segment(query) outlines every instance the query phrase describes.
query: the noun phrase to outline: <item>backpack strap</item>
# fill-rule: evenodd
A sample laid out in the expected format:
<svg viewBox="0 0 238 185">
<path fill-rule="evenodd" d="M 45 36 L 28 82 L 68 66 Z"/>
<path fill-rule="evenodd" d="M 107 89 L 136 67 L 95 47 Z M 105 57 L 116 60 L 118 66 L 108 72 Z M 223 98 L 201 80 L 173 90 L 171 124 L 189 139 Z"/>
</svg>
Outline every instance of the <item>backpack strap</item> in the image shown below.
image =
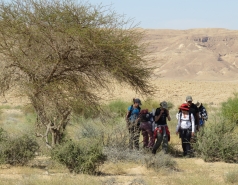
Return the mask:
<svg viewBox="0 0 238 185">
<path fill-rule="evenodd" d="M 191 112 L 189 112 L 189 120 L 192 124 L 191 117 Z M 180 124 L 181 122 L 182 112 L 179 112 L 180 116 Z"/>
<path fill-rule="evenodd" d="M 129 118 L 130 117 L 133 110 L 133 105 L 131 105 L 128 116 L 126 117 Z"/>
</svg>

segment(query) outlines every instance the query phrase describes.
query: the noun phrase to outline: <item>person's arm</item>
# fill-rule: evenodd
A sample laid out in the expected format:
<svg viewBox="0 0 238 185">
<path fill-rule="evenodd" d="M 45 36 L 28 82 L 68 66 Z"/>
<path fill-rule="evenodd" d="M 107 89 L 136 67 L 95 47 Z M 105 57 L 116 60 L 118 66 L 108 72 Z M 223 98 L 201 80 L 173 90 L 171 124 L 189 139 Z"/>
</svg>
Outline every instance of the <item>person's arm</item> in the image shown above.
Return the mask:
<svg viewBox="0 0 238 185">
<path fill-rule="evenodd" d="M 178 116 L 178 122 L 176 128 L 176 134 L 178 134 L 180 126 L 181 126 L 181 115 L 180 117 L 181 112 Z"/>
<path fill-rule="evenodd" d="M 168 121 L 171 121 L 171 116 L 170 118 L 169 110 L 167 110 L 167 115 Z"/>
<path fill-rule="evenodd" d="M 165 110 L 159 109 L 161 110 L 157 109 L 155 115 L 155 122 L 157 122 L 160 118 L 162 114 L 164 111 Z"/>
<path fill-rule="evenodd" d="M 131 106 L 127 108 L 129 109 L 128 110 L 125 117 L 125 120 L 128 120 L 130 115 L 132 111 L 132 106 Z"/>
<path fill-rule="evenodd" d="M 197 130 L 199 131 L 200 126 L 199 121 L 199 112 L 197 112 L 194 119 L 195 119 L 195 121 L 197 124 Z"/>
<path fill-rule="evenodd" d="M 129 116 L 130 111 L 127 111 L 125 119 L 128 120 L 129 119 L 128 115 Z"/>
<path fill-rule="evenodd" d="M 192 113 L 191 115 L 191 119 L 192 131 L 191 136 L 194 136 L 195 126 L 195 119 Z"/>
</svg>

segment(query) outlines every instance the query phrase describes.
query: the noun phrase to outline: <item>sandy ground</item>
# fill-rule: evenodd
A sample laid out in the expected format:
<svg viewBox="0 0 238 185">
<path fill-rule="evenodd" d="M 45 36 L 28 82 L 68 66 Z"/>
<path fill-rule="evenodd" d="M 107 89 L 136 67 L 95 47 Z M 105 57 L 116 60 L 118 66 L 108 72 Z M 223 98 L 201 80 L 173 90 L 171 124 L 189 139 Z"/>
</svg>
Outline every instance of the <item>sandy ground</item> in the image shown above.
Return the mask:
<svg viewBox="0 0 238 185">
<path fill-rule="evenodd" d="M 238 92 L 238 81 L 206 81 L 184 80 L 177 80 L 160 78 L 152 81 L 152 85 L 155 85 L 156 94 L 152 98 L 158 101 L 168 101 L 172 102 L 175 106 L 179 105 L 184 102 L 187 95 L 192 95 L 194 102 L 199 101 L 207 104 L 213 106 L 219 106 L 223 102 L 227 100 L 228 98 L 233 96 L 233 93 Z M 150 97 L 146 96 L 142 96 L 137 94 L 131 90 L 126 89 L 118 86 L 115 90 L 113 98 L 116 99 L 120 98 L 122 99 L 131 101 L 133 97 L 141 97 L 143 101 Z"/>
<path fill-rule="evenodd" d="M 136 93 L 134 90 L 123 85 L 121 86 L 116 86 L 112 88 L 110 94 L 106 93 L 107 92 L 102 93 L 105 99 L 109 100 L 123 99 L 121 100 L 132 101 L 132 97 L 138 97 L 142 99 L 142 102 L 149 98 L 151 98 L 157 101 L 168 101 L 172 103 L 177 107 L 179 105 L 184 102 L 187 95 L 192 95 L 194 102 L 199 101 L 208 105 L 216 107 L 229 98 L 233 96 L 233 93 L 238 92 L 238 80 L 230 81 L 209 81 L 187 80 L 178 80 L 162 78 L 159 78 L 151 80 L 151 85 L 154 86 L 155 93 L 154 96 L 141 95 Z M 17 96 L 13 92 L 5 97 L 0 97 L 0 101 L 1 105 L 6 105 L 15 106 L 24 104 L 28 102 L 26 98 Z"/>
<path fill-rule="evenodd" d="M 1 182 L 8 182 L 20 184 L 36 184 L 36 182 L 43 184 L 49 184 L 51 183 L 56 184 L 61 181 L 67 184 L 91 184 L 98 183 L 104 185 L 132 185 L 161 184 L 166 185 L 173 184 L 177 185 L 188 184 L 230 184 L 225 182 L 226 180 L 226 174 L 237 171 L 237 164 L 232 164 L 220 162 L 210 163 L 205 163 L 202 159 L 192 158 L 188 159 L 184 158 L 178 158 L 174 160 L 176 161 L 178 170 L 174 170 L 162 169 L 158 172 L 148 169 L 144 166 L 132 164 L 125 164 L 120 170 L 120 174 L 112 168 L 110 168 L 112 164 L 105 164 L 102 168 L 103 175 L 97 176 L 91 176 L 79 174 L 71 174 L 66 171 L 59 171 L 48 169 L 41 169 L 26 167 L 21 167 L 1 166 L 0 171 L 0 178 Z M 122 166 L 124 164 L 117 164 Z"/>
</svg>

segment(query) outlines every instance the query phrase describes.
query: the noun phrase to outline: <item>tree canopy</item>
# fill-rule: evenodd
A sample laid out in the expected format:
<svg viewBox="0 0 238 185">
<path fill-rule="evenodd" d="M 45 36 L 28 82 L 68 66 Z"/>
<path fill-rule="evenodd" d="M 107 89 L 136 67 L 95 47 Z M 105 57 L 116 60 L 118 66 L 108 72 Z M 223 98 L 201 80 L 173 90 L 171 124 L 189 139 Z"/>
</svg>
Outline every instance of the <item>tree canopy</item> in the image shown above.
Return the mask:
<svg viewBox="0 0 238 185">
<path fill-rule="evenodd" d="M 69 121 L 70 115 L 84 110 L 88 108 L 97 109 L 101 98 L 100 94 L 100 90 L 105 89 L 109 89 L 115 81 L 122 84 L 127 84 L 139 93 L 149 94 L 153 91 L 148 80 L 151 74 L 151 69 L 146 66 L 146 45 L 141 42 L 144 35 L 144 32 L 138 30 L 131 19 L 125 19 L 124 15 L 119 15 L 112 11 L 109 6 L 98 5 L 94 5 L 87 3 L 76 3 L 75 1 L 67 0 L 58 1 L 56 0 L 14 0 L 9 3 L 1 2 L 0 7 L 0 47 L 1 61 L 0 92 L 4 93 L 10 89 L 18 89 L 21 94 L 27 96 L 35 109 L 37 116 L 37 125 L 45 131 L 40 136 L 44 137 L 49 145 L 53 145 L 60 142 L 64 130 Z M 48 134 L 51 133 L 52 144 L 49 144 Z"/>
</svg>

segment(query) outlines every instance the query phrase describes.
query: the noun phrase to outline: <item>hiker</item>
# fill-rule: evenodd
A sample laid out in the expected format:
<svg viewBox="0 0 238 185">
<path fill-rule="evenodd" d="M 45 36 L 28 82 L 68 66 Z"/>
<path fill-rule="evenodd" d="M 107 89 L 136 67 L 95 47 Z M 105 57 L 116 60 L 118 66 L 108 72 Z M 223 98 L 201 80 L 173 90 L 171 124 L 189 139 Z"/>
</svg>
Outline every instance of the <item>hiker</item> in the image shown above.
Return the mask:
<svg viewBox="0 0 238 185">
<path fill-rule="evenodd" d="M 199 123 L 200 127 L 206 126 L 205 125 L 205 121 L 209 120 L 208 119 L 208 115 L 206 109 L 203 105 L 203 104 L 198 101 L 196 104 L 197 108 L 198 106 L 199 114 Z"/>
<path fill-rule="evenodd" d="M 191 115 L 192 113 L 195 119 L 195 132 L 198 131 L 199 131 L 199 126 L 200 128 L 199 123 L 199 111 L 197 107 L 193 102 L 193 100 L 191 96 L 187 96 L 186 98 L 186 102 L 189 108 L 189 113 L 190 111 Z"/>
<path fill-rule="evenodd" d="M 148 109 L 143 109 L 145 110 L 141 110 L 139 114 L 140 129 L 141 129 L 143 137 L 143 148 L 145 148 L 152 149 L 154 144 L 154 135 L 152 129 L 153 118 L 153 114 L 148 112 Z"/>
<path fill-rule="evenodd" d="M 189 112 L 189 108 L 187 104 L 185 103 L 178 108 L 181 110 L 178 117 L 178 123 L 176 129 L 176 134 L 180 136 L 182 144 L 183 154 L 183 156 L 191 155 L 192 154 L 190 141 L 192 136 L 194 136 L 195 128 L 195 120 L 193 114 Z"/>
<path fill-rule="evenodd" d="M 154 146 L 153 145 L 152 153 L 155 154 L 156 154 L 157 149 L 159 148 L 163 140 L 162 149 L 166 154 L 168 151 L 168 142 L 170 139 L 170 133 L 167 124 L 167 120 L 170 121 L 171 119 L 169 113 L 168 106 L 166 101 L 164 101 L 160 103 L 160 107 L 156 109 L 155 116 L 155 124 L 157 124 L 157 127 L 154 132 L 155 137 L 157 140 Z"/>
<path fill-rule="evenodd" d="M 139 150 L 139 138 L 140 134 L 139 123 L 138 118 L 140 110 L 141 110 L 140 105 L 142 105 L 141 102 L 141 100 L 137 98 L 135 98 L 134 100 L 133 98 L 133 103 L 132 105 L 128 107 L 128 110 L 126 115 L 127 127 L 129 131 L 129 149 L 134 149 Z"/>
</svg>

